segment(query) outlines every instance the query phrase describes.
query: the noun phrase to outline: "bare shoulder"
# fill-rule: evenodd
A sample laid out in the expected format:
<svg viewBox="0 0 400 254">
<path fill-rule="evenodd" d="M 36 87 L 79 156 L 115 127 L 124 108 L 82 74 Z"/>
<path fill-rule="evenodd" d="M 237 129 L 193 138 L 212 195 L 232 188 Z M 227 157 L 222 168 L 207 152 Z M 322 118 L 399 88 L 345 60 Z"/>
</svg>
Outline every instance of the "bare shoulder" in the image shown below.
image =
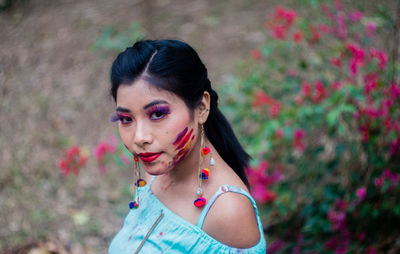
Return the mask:
<svg viewBox="0 0 400 254">
<path fill-rule="evenodd" d="M 212 237 L 221 242 L 232 247 L 241 248 L 248 248 L 257 244 L 260 239 L 260 233 L 258 228 L 257 219 L 251 201 L 245 196 L 241 194 L 231 192 L 227 192 L 218 197 L 208 213 L 203 224 L 203 230 Z"/>
</svg>

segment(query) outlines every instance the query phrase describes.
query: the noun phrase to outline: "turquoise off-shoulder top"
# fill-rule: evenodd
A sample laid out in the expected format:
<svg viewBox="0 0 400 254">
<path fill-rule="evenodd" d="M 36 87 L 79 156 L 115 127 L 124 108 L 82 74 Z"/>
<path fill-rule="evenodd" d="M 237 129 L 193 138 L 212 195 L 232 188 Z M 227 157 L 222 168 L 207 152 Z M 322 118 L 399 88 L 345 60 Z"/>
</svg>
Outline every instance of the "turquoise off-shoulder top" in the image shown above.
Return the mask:
<svg viewBox="0 0 400 254">
<path fill-rule="evenodd" d="M 154 176 L 150 183 L 144 187 L 138 188 L 138 193 L 140 200 L 140 208 L 130 211 L 126 217 L 122 228 L 113 239 L 109 247 L 109 254 L 160 253 L 253 253 L 266 253 L 266 243 L 262 225 L 254 199 L 245 191 L 239 187 L 228 185 L 221 186 L 206 205 L 195 226 L 167 208 L 151 191 L 151 185 L 155 178 Z M 209 210 L 217 198 L 225 192 L 232 192 L 241 194 L 249 198 L 254 208 L 257 219 L 260 235 L 260 239 L 257 244 L 250 248 L 242 249 L 229 246 L 218 241 L 203 231 L 202 228 L 205 218 Z"/>
</svg>

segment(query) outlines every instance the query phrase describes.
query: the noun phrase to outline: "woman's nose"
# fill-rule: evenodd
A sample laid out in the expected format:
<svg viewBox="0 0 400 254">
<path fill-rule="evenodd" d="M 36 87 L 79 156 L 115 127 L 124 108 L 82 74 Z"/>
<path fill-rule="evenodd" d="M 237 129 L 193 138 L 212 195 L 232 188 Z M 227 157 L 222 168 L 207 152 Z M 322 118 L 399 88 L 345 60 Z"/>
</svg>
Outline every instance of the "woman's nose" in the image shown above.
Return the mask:
<svg viewBox="0 0 400 254">
<path fill-rule="evenodd" d="M 138 123 L 137 126 L 134 136 L 134 142 L 137 146 L 141 147 L 145 145 L 145 144 L 149 144 L 152 142 L 152 138 L 150 130 L 150 128 L 144 124 L 142 123 Z"/>
</svg>

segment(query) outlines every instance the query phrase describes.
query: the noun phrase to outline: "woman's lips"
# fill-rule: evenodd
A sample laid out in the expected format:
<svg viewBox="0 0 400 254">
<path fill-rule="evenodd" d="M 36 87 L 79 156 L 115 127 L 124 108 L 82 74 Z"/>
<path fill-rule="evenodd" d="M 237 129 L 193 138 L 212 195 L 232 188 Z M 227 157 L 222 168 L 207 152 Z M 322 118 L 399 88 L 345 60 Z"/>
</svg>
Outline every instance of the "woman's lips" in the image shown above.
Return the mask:
<svg viewBox="0 0 400 254">
<path fill-rule="evenodd" d="M 142 153 L 138 154 L 139 158 L 144 162 L 150 163 L 151 162 L 157 159 L 162 153 L 161 152 L 159 153 Z"/>
</svg>

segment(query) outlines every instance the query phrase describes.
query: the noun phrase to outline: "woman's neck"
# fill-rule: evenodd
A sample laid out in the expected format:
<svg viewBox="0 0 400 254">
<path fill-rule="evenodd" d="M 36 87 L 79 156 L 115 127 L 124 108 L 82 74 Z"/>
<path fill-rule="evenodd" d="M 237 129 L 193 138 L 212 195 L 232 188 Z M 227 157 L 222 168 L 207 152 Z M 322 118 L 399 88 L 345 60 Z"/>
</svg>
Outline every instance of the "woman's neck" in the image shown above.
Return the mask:
<svg viewBox="0 0 400 254">
<path fill-rule="evenodd" d="M 185 159 L 178 164 L 167 174 L 162 175 L 158 176 L 160 186 L 164 191 L 168 189 L 172 186 L 178 187 L 179 186 L 196 186 L 198 182 L 199 167 L 200 159 L 201 161 L 201 167 L 208 167 L 209 165 L 207 159 L 201 159 L 200 153 L 201 152 L 200 141 L 195 143 L 192 149 L 188 154 Z M 213 150 L 214 148 L 207 138 L 205 138 L 205 146 L 206 146 Z"/>
</svg>

